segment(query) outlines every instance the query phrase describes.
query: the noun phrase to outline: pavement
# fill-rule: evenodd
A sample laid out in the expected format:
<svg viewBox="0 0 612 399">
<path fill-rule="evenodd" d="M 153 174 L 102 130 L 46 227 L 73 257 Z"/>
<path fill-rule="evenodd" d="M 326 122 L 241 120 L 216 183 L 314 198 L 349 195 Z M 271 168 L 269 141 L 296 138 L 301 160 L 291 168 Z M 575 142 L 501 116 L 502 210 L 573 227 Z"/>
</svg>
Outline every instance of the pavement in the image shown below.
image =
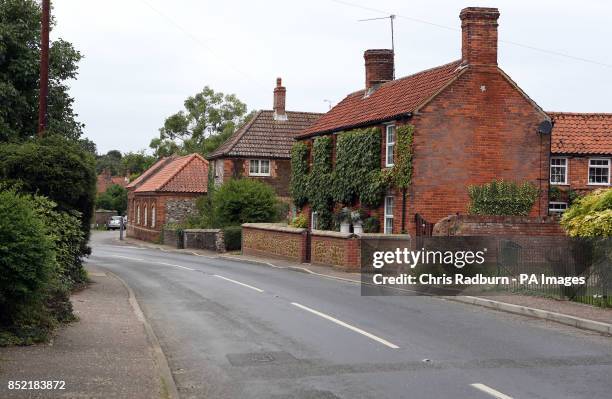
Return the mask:
<svg viewBox="0 0 612 399">
<path fill-rule="evenodd" d="M 420 296 L 362 297 L 359 286 L 348 275 L 326 276 L 313 270 L 297 273 L 287 265 L 255 263 L 248 259 L 229 259 L 208 253 L 189 254 L 117 242 L 117 232 L 95 232 L 92 237 L 93 253 L 88 263 L 119 276 L 131 287 L 163 350 L 180 398 L 322 398 L 408 398 L 415 399 L 466 398 L 471 399 L 504 398 L 607 398 L 612 388 L 612 338 L 542 319 L 516 315 L 469 304 Z"/>
<path fill-rule="evenodd" d="M 85 289 L 74 294 L 71 298 L 78 321 L 60 328 L 53 340 L 47 344 L 19 347 L 0 348 L 0 398 L 115 398 L 140 399 L 171 398 L 171 385 L 164 381 L 164 371 L 160 367 L 155 345 L 146 330 L 146 324 L 130 291 L 119 278 L 107 271 L 88 264 L 87 268 L 92 283 Z M 9 381 L 59 381 L 54 387 L 65 389 L 37 390 L 9 390 Z"/>
</svg>

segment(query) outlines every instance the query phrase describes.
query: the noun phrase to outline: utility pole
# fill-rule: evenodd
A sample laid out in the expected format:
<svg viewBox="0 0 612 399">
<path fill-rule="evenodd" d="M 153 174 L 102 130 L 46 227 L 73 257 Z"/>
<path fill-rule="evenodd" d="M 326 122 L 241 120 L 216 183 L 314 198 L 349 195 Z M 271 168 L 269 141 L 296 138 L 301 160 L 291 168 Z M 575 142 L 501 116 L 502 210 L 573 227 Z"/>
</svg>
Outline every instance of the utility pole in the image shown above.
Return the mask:
<svg viewBox="0 0 612 399">
<path fill-rule="evenodd" d="M 48 95 L 49 73 L 49 41 L 50 19 L 50 0 L 42 0 L 41 33 L 41 47 L 40 70 L 39 106 L 38 125 L 37 135 L 41 138 L 47 127 L 47 105 Z"/>
</svg>

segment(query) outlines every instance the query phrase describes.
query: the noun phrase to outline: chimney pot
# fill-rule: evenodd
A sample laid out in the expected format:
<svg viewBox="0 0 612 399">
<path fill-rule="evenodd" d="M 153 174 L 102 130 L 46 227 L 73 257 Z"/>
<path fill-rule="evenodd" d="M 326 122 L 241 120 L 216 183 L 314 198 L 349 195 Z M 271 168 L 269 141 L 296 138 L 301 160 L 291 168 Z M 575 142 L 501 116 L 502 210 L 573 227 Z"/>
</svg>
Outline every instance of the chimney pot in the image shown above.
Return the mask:
<svg viewBox="0 0 612 399">
<path fill-rule="evenodd" d="M 365 78 L 366 90 L 368 91 L 375 88 L 383 83 L 393 80 L 394 76 L 394 55 L 393 50 L 387 49 L 371 49 L 364 52 L 365 68 L 366 75 Z"/>
<path fill-rule="evenodd" d="M 462 10 L 460 14 L 462 33 L 462 62 L 472 65 L 497 65 L 498 33 L 498 19 L 500 15 L 498 8 L 468 7 Z"/>
<path fill-rule="evenodd" d="M 286 120 L 287 118 L 285 107 L 286 88 L 282 86 L 282 80 L 279 76 L 276 81 L 276 86 L 274 89 L 274 99 L 273 103 L 274 117 L 277 120 Z"/>
</svg>

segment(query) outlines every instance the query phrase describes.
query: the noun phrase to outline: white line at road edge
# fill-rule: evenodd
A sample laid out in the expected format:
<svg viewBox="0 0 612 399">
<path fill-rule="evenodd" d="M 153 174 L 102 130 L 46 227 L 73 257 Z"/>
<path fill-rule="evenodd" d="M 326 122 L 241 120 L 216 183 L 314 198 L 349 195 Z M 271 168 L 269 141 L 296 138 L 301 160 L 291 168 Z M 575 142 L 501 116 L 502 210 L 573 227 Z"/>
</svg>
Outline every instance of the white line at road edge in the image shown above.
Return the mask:
<svg viewBox="0 0 612 399">
<path fill-rule="evenodd" d="M 305 306 L 298 303 L 292 302 L 291 304 L 297 307 L 312 313 L 335 323 L 367 337 L 389 347 L 393 349 L 398 349 L 398 346 L 388 341 L 374 335 L 358 328 L 348 324 L 340 320 L 334 318 L 328 315 L 315 310 Z"/>
<path fill-rule="evenodd" d="M 185 269 L 186 270 L 193 271 L 196 269 L 189 268 L 184 266 L 173 264 L 161 262 L 154 262 L 157 264 L 174 267 Z"/>
<path fill-rule="evenodd" d="M 258 292 L 262 293 L 265 291 L 256 287 L 246 284 L 242 283 L 238 281 L 234 280 L 218 275 L 215 274 L 214 276 L 233 283 L 249 288 Z"/>
<path fill-rule="evenodd" d="M 494 398 L 501 399 L 513 399 L 513 398 L 485 385 L 480 383 L 472 383 L 474 384 L 469 384 L 473 387 L 494 397 Z"/>
</svg>

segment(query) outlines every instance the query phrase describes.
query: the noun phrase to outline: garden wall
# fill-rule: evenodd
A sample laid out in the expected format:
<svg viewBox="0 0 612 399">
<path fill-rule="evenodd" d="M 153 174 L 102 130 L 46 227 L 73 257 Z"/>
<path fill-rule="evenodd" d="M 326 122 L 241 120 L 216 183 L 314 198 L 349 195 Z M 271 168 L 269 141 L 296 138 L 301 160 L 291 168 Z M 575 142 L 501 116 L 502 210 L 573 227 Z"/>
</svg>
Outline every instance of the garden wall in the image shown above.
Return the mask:
<svg viewBox="0 0 612 399">
<path fill-rule="evenodd" d="M 348 271 L 358 271 L 360 267 L 360 241 L 359 237 L 351 233 L 343 233 L 332 231 L 313 230 L 311 234 L 311 263 L 316 264 L 333 266 Z"/>
<path fill-rule="evenodd" d="M 552 216 L 533 217 L 523 216 L 494 216 L 472 215 L 453 215 L 440 220 L 435 225 L 433 231 L 433 236 L 565 236 L 566 234 L 560 225 L 558 217 Z"/>
<path fill-rule="evenodd" d="M 166 245 L 172 246 L 176 248 L 183 248 L 183 242 L 182 238 L 180 234 L 180 230 L 170 229 L 164 228 L 162 236 L 163 236 L 163 244 Z"/>
<path fill-rule="evenodd" d="M 186 229 L 184 232 L 184 248 L 203 249 L 215 251 L 221 253 L 226 251 L 223 231 L 220 229 Z"/>
<path fill-rule="evenodd" d="M 303 263 L 307 258 L 307 230 L 302 228 L 296 228 L 270 223 L 247 223 L 242 225 L 242 254 L 248 255 L 277 258 Z"/>
</svg>

